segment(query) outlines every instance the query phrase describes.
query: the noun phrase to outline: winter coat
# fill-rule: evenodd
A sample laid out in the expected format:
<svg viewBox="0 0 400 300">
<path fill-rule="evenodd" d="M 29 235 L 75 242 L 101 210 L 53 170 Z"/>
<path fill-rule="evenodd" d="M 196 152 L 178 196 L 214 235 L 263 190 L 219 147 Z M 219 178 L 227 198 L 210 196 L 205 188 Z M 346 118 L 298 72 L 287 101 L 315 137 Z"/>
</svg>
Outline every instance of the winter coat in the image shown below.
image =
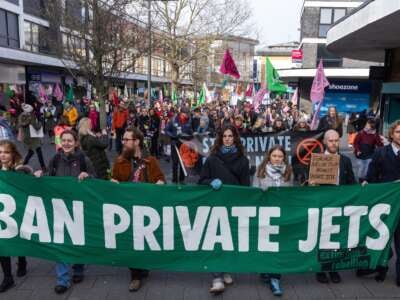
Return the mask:
<svg viewBox="0 0 400 300">
<path fill-rule="evenodd" d="M 223 154 L 219 151 L 210 155 L 205 162 L 202 168 L 200 175 L 199 184 L 209 185 L 214 179 L 220 179 L 223 184 L 233 185 L 237 185 L 250 186 L 250 178 L 249 161 L 246 156 L 242 155 L 238 153 L 231 153 Z"/>
<path fill-rule="evenodd" d="M 89 158 L 85 155 L 82 151 L 78 150 L 71 154 L 67 156 L 61 149 L 50 161 L 48 167 L 48 176 L 67 176 L 78 177 L 81 172 L 87 172 L 91 177 L 95 177 L 95 173 L 93 165 Z M 83 166 L 81 162 L 83 158 L 86 166 Z"/>
<path fill-rule="evenodd" d="M 354 141 L 354 152 L 357 158 L 365 160 L 366 159 L 371 159 L 375 151 L 376 147 L 380 147 L 384 145 L 383 144 L 380 137 L 377 133 L 371 134 L 372 133 L 368 133 L 364 130 L 361 130 L 356 136 L 355 140 Z M 358 152 L 362 153 L 358 155 Z"/>
<path fill-rule="evenodd" d="M 266 173 L 265 178 L 260 178 L 257 176 L 254 177 L 253 182 L 253 186 L 256 187 L 260 188 L 264 190 L 268 189 L 270 187 L 288 187 L 293 185 L 293 184 L 291 180 L 285 181 L 282 175 L 278 180 L 275 180 L 272 178 L 267 174 Z"/>
<path fill-rule="evenodd" d="M 175 140 L 182 136 L 192 136 L 193 134 L 191 122 L 190 118 L 186 123 L 182 124 L 179 121 L 179 116 L 175 116 L 166 126 L 165 128 L 165 132 L 171 139 L 175 139 Z"/>
<path fill-rule="evenodd" d="M 317 131 L 318 130 L 325 131 L 325 132 L 330 129 L 332 129 L 336 130 L 339 134 L 340 137 L 342 137 L 343 133 L 343 127 L 342 122 L 339 118 L 339 120 L 335 125 L 334 122 L 330 116 L 326 115 L 320 120 Z"/>
<path fill-rule="evenodd" d="M 39 130 L 42 126 L 33 113 L 28 113 L 24 112 L 22 113 L 21 113 L 18 120 L 19 128 L 22 130 L 23 134 L 23 142 L 30 150 L 34 150 L 41 146 L 41 138 L 31 137 L 30 134 L 30 130 L 29 125 L 31 125 L 37 130 Z"/>
<path fill-rule="evenodd" d="M 145 167 L 141 173 L 140 178 L 140 182 L 152 183 L 156 183 L 160 181 L 166 182 L 165 177 L 161 169 L 157 160 L 154 156 L 145 155 L 140 162 L 137 163 L 144 164 Z M 117 180 L 121 182 L 128 182 L 132 181 L 133 177 L 133 161 L 127 159 L 122 156 L 119 156 L 114 163 L 112 170 L 112 178 Z"/>
<path fill-rule="evenodd" d="M 95 172 L 98 178 L 107 179 L 108 175 L 108 170 L 110 166 L 105 150 L 108 146 L 108 138 L 106 135 L 99 138 L 89 134 L 80 137 L 80 143 L 83 151 L 88 157 L 92 163 L 94 167 Z"/>
<path fill-rule="evenodd" d="M 88 114 L 88 118 L 90 119 L 93 130 L 95 131 L 99 129 L 99 113 L 95 110 L 90 110 Z"/>
<path fill-rule="evenodd" d="M 122 111 L 121 112 L 118 108 L 116 111 L 114 111 L 112 118 L 112 128 L 113 130 L 117 129 L 121 129 L 125 128 L 129 114 L 127 109 L 125 109 Z"/>
<path fill-rule="evenodd" d="M 393 152 L 392 143 L 385 146 L 377 149 L 374 154 L 371 162 L 368 169 L 366 181 L 373 183 L 379 183 L 395 181 L 400 179 L 400 158 Z"/>
<path fill-rule="evenodd" d="M 68 119 L 70 127 L 71 126 L 75 126 L 77 122 L 78 118 L 78 113 L 76 108 L 72 106 L 68 109 L 65 109 L 63 115 Z"/>
</svg>

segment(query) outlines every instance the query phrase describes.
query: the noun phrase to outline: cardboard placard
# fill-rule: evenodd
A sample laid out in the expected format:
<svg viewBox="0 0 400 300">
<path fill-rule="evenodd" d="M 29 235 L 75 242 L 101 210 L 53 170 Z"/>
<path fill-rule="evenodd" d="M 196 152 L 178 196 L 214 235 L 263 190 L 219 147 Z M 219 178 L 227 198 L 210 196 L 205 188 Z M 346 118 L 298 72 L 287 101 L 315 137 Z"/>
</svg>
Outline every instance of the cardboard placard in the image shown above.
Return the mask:
<svg viewBox="0 0 400 300">
<path fill-rule="evenodd" d="M 340 156 L 335 154 L 321 154 L 313 153 L 311 156 L 310 170 L 309 175 L 309 182 L 315 184 L 330 184 L 335 185 L 338 183 L 339 169 Z"/>
</svg>

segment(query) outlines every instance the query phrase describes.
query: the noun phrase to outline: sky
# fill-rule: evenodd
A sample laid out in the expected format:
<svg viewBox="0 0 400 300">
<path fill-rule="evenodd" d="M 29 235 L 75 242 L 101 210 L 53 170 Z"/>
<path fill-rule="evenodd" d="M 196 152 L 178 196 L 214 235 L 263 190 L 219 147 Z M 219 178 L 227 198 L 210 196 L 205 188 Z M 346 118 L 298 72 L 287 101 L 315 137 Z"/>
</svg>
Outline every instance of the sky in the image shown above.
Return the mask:
<svg viewBox="0 0 400 300">
<path fill-rule="evenodd" d="M 291 41 L 298 41 L 299 39 L 300 16 L 303 0 L 248 0 L 252 8 L 254 20 L 258 26 L 259 32 L 259 38 L 260 44 L 269 45 Z"/>
</svg>

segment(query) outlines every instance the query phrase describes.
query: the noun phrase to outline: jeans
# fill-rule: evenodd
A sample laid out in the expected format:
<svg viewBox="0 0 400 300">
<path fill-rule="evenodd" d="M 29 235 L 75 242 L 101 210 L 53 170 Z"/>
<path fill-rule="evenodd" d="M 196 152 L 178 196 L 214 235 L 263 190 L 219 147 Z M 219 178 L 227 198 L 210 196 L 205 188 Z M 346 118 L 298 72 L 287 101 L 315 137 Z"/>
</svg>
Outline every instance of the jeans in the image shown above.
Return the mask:
<svg viewBox="0 0 400 300">
<path fill-rule="evenodd" d="M 357 160 L 358 170 L 358 178 L 361 179 L 365 179 L 367 174 L 368 168 L 369 165 L 372 159 L 359 159 Z"/>
<path fill-rule="evenodd" d="M 70 282 L 69 265 L 61 262 L 57 263 L 56 262 L 56 267 L 57 285 L 65 286 L 66 287 L 70 287 L 71 283 Z M 72 267 L 74 275 L 83 275 L 84 271 L 84 265 L 82 264 L 74 264 Z"/>
</svg>

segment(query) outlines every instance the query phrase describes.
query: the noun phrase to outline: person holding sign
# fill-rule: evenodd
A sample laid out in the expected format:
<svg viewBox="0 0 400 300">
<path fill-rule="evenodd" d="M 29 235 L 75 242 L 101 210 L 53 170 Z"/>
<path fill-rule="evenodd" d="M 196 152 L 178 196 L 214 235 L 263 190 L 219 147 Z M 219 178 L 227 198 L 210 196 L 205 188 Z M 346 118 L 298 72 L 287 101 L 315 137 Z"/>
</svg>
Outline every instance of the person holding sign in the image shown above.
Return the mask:
<svg viewBox="0 0 400 300">
<path fill-rule="evenodd" d="M 150 154 L 144 145 L 144 137 L 141 131 L 137 127 L 132 127 L 126 129 L 122 139 L 123 147 L 121 155 L 115 160 L 112 170 L 112 181 L 117 183 L 120 182 L 143 182 L 157 184 L 165 184 L 166 181 L 163 173 L 156 158 Z M 130 268 L 131 280 L 129 287 L 129 292 L 134 292 L 140 290 L 142 279 L 148 276 L 148 270 L 134 268 Z"/>
<path fill-rule="evenodd" d="M 244 152 L 244 148 L 241 143 L 238 131 L 233 125 L 228 125 L 220 131 L 210 152 L 210 155 L 205 162 L 200 174 L 199 184 L 205 185 L 209 185 L 215 190 L 219 190 L 222 186 L 222 184 L 237 185 L 250 186 L 250 178 L 249 161 Z M 233 283 L 233 279 L 229 273 L 213 273 L 214 278 L 212 284 L 212 286 L 209 291 L 214 294 L 222 293 L 225 289 L 225 284 L 229 285 Z"/>
<path fill-rule="evenodd" d="M 292 169 L 288 162 L 286 153 L 284 149 L 281 145 L 276 145 L 270 149 L 258 168 L 253 183 L 253 187 L 258 187 L 264 190 L 268 189 L 269 187 L 292 186 Z M 281 274 L 261 274 L 261 276 L 267 284 L 269 283 L 270 288 L 274 296 L 281 296 L 283 293 L 280 282 L 281 278 Z"/>
<path fill-rule="evenodd" d="M 335 130 L 331 129 L 325 132 L 324 141 L 326 160 L 330 160 L 332 155 L 339 155 L 339 167 L 337 171 L 338 176 L 336 178 L 336 185 L 343 185 L 356 184 L 355 176 L 354 176 L 352 164 L 351 160 L 346 156 L 339 153 L 340 138 L 339 133 Z M 318 272 L 316 276 L 317 281 L 321 283 L 329 283 L 329 278 L 325 272 Z M 330 279 L 333 283 L 337 283 L 341 282 L 341 278 L 338 272 L 329 272 Z M 317 183 L 310 178 L 309 181 L 309 185 L 316 185 Z M 311 177 L 312 170 L 310 170 L 310 177 Z M 310 164 L 313 164 L 312 160 Z"/>
<path fill-rule="evenodd" d="M 77 177 L 80 181 L 90 177 L 95 177 L 95 172 L 91 161 L 79 148 L 79 140 L 75 131 L 69 130 L 65 130 L 61 135 L 61 149 L 50 161 L 47 176 L 68 176 Z M 71 280 L 69 272 L 69 265 L 63 262 L 56 262 L 56 270 L 57 282 L 54 289 L 57 294 L 62 294 L 66 292 L 71 285 Z M 83 281 L 84 277 L 84 264 L 75 264 L 72 266 L 73 274 L 72 279 L 73 283 L 79 283 Z M 34 173 L 35 177 L 40 177 L 44 175 L 43 170 L 39 170 Z"/>
<path fill-rule="evenodd" d="M 7 140 L 2 140 L 4 141 L 0 141 L 0 167 L 2 171 L 11 171 L 20 172 L 28 174 L 32 174 L 32 169 L 28 166 L 22 164 L 22 158 L 17 149 L 15 145 L 11 142 Z M 5 292 L 14 286 L 14 280 L 12 275 L 11 258 L 7 257 L 1 256 L 0 261 L 4 277 L 2 282 L 0 285 L 0 293 Z M 27 263 L 25 257 L 18 257 L 17 277 L 21 277 L 25 276 L 27 272 L 26 267 Z"/>
</svg>

